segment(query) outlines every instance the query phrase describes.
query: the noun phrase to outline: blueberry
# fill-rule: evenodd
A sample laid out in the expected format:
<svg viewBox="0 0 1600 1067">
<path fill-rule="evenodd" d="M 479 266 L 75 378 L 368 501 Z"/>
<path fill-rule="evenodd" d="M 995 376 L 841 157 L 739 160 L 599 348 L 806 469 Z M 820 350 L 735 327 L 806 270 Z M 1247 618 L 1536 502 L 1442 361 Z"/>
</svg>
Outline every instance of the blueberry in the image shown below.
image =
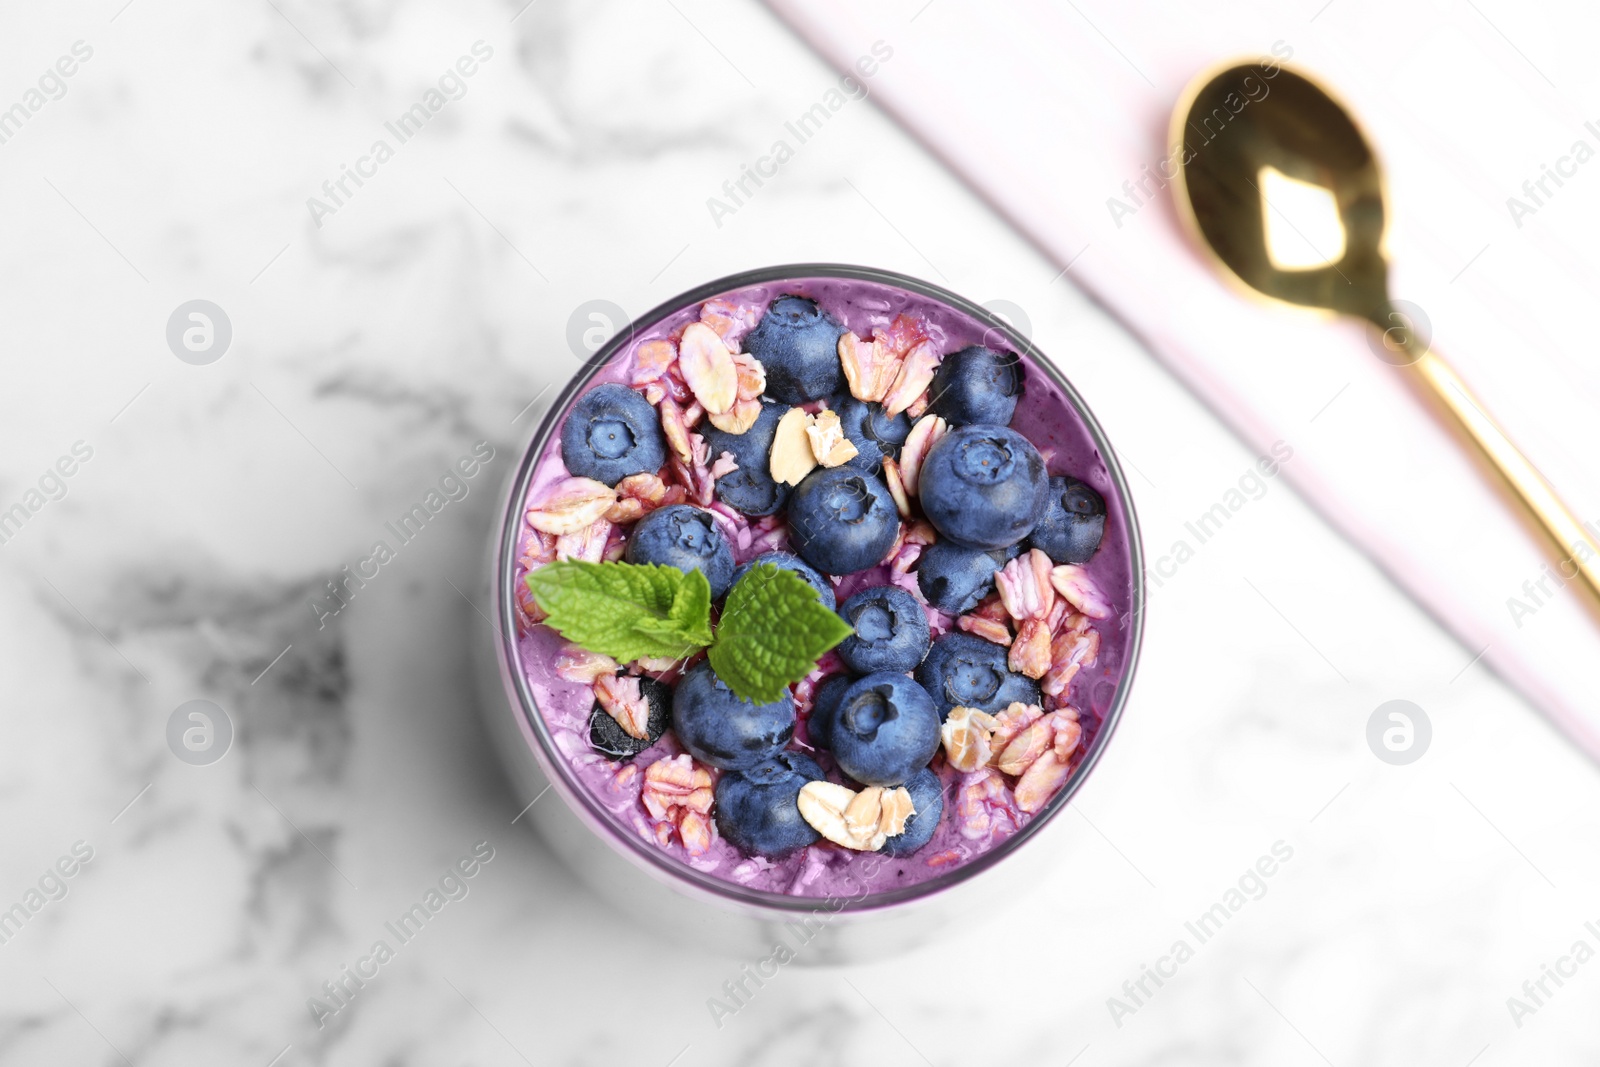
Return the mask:
<svg viewBox="0 0 1600 1067">
<path fill-rule="evenodd" d="M 652 746 L 666 730 L 670 722 L 671 687 L 655 679 L 640 677 L 640 689 L 648 703 L 647 738 L 637 739 L 628 734 L 615 719 L 596 702 L 591 712 L 589 723 L 589 734 L 592 747 L 613 761 L 630 759 Z"/>
<path fill-rule="evenodd" d="M 930 605 L 950 615 L 960 615 L 971 611 L 994 589 L 996 573 L 1003 565 L 1002 553 L 966 548 L 949 541 L 939 541 L 924 548 L 917 562 L 917 576 L 920 590 Z"/>
<path fill-rule="evenodd" d="M 892 857 L 901 857 L 911 855 L 926 845 L 936 832 L 942 816 L 944 803 L 944 790 L 942 781 L 931 768 L 924 768 L 905 783 L 915 811 L 907 821 L 901 834 L 889 837 L 880 852 Z"/>
<path fill-rule="evenodd" d="M 658 471 L 667 461 L 666 446 L 656 410 L 640 393 L 620 384 L 608 383 L 589 391 L 578 400 L 567 417 L 561 432 L 562 459 L 571 475 L 599 480 L 610 487 L 629 475 Z"/>
<path fill-rule="evenodd" d="M 761 554 L 742 565 L 735 571 L 730 587 L 737 584 L 751 568 L 758 564 L 768 563 L 792 572 L 805 581 L 817 591 L 819 600 L 830 611 L 836 608 L 836 595 L 830 582 L 814 568 L 791 553 L 774 551 Z"/>
<path fill-rule="evenodd" d="M 719 597 L 730 587 L 734 566 L 730 544 L 710 512 L 688 505 L 673 505 L 650 512 L 635 525 L 626 544 L 625 558 L 628 563 L 671 565 L 685 572 L 698 569 L 706 576 L 713 598 Z"/>
<path fill-rule="evenodd" d="M 1099 493 L 1088 485 L 1070 477 L 1059 476 L 1050 478 L 1047 508 L 1030 536 L 1030 545 L 1043 551 L 1057 564 L 1087 562 L 1094 554 L 1103 536 L 1106 513 L 1105 502 Z"/>
<path fill-rule="evenodd" d="M 972 346 L 945 356 L 930 386 L 930 393 L 933 399 L 930 409 L 953 425 L 983 424 L 1005 426 L 1010 422 L 1023 389 L 1023 372 L 1017 356 L 1009 353 L 1003 354 L 978 346 Z"/>
<path fill-rule="evenodd" d="M 845 774 L 864 785 L 897 786 L 907 781 L 930 762 L 940 745 L 940 721 L 932 698 L 919 684 L 901 673 L 877 672 L 855 681 L 843 694 L 830 740 L 836 762 Z"/>
<path fill-rule="evenodd" d="M 863 590 L 851 596 L 839 609 L 839 614 L 856 631 L 837 646 L 837 654 L 851 670 L 863 674 L 881 671 L 906 672 L 913 670 L 922 660 L 929 648 L 930 632 L 926 613 L 920 602 L 908 592 L 895 586 L 882 586 Z"/>
<path fill-rule="evenodd" d="M 874 474 L 881 472 L 883 458 L 887 456 L 898 458 L 901 447 L 909 435 L 912 425 L 910 418 L 904 412 L 892 418 L 888 417 L 879 404 L 858 400 L 846 391 L 831 399 L 829 405 L 839 416 L 845 437 L 857 448 L 858 455 L 848 463 Z"/>
<path fill-rule="evenodd" d="M 767 516 L 781 509 L 789 496 L 790 486 L 773 481 L 769 472 L 771 450 L 777 426 L 788 409 L 783 405 L 764 402 L 755 423 L 743 434 L 727 433 L 706 422 L 696 431 L 704 435 L 712 462 L 724 451 L 733 454 L 739 469 L 716 479 L 716 494 L 728 506 L 748 516 Z"/>
<path fill-rule="evenodd" d="M 675 689 L 672 708 L 673 729 L 680 743 L 693 757 L 703 763 L 726 770 L 751 768 L 782 750 L 793 736 L 796 720 L 792 697 L 786 692 L 779 700 L 758 706 L 735 695 L 715 674 L 707 661 L 703 661 L 684 675 Z"/>
<path fill-rule="evenodd" d="M 895 543 L 900 525 L 895 503 L 881 479 L 849 466 L 814 469 L 796 488 L 790 499 L 788 511 L 790 544 L 802 558 L 825 574 L 840 575 L 852 573 L 880 564 Z"/>
<path fill-rule="evenodd" d="M 761 362 L 765 371 L 768 395 L 786 404 L 797 405 L 829 396 L 840 388 L 844 376 L 838 355 L 838 341 L 845 331 L 843 326 L 809 299 L 784 295 L 772 303 L 756 326 L 744 339 L 745 350 Z"/>
<path fill-rule="evenodd" d="M 1006 648 L 971 634 L 957 631 L 945 634 L 934 641 L 927 656 L 917 670 L 916 677 L 934 701 L 940 720 L 944 719 L 952 707 L 964 706 L 991 713 L 1003 710 L 1013 703 L 1040 704 L 1041 692 L 1037 682 L 1008 668 Z"/>
<path fill-rule="evenodd" d="M 966 547 L 990 550 L 1007 548 L 1028 535 L 1046 510 L 1049 482 L 1042 456 L 1025 437 L 1007 428 L 983 425 L 954 428 L 930 449 L 919 476 L 919 493 L 924 512 L 940 534 Z"/>
<path fill-rule="evenodd" d="M 845 692 L 856 679 L 854 675 L 842 673 L 826 677 L 814 691 L 811 712 L 806 722 L 808 738 L 813 747 L 825 750 L 830 748 L 833 728 L 841 701 Z"/>
<path fill-rule="evenodd" d="M 801 816 L 797 804 L 798 793 L 807 783 L 824 779 L 824 772 L 813 760 L 797 752 L 783 751 L 745 771 L 725 773 L 717 782 L 714 795 L 714 815 L 720 835 L 745 854 L 779 858 L 821 840 L 820 836 Z"/>
</svg>

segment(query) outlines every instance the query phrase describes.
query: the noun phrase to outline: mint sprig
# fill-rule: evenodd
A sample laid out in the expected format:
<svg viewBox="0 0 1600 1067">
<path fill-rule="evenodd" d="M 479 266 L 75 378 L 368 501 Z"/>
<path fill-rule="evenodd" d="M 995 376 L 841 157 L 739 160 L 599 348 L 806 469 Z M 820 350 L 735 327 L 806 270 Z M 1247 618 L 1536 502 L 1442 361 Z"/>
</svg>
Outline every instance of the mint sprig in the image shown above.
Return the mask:
<svg viewBox="0 0 1600 1067">
<path fill-rule="evenodd" d="M 814 588 L 793 573 L 767 563 L 749 569 L 728 595 L 718 628 L 712 632 L 710 587 L 702 573 L 658 565 L 556 561 L 530 573 L 526 579 L 531 595 L 547 615 L 546 623 L 576 645 L 623 662 L 641 658 L 683 659 L 708 646 L 711 668 L 738 697 L 762 704 L 779 699 L 787 686 L 804 678 L 826 652 L 852 633 L 851 626 L 821 603 Z"/>
<path fill-rule="evenodd" d="M 854 632 L 844 620 L 821 603 L 815 589 L 792 572 L 767 563 L 751 568 L 729 594 L 709 657 L 714 672 L 737 695 L 758 704 L 779 700 L 788 685 L 805 677 L 815 666 L 819 658 Z"/>
<path fill-rule="evenodd" d="M 531 594 L 548 616 L 547 624 L 581 647 L 625 662 L 641 658 L 684 658 L 711 643 L 710 592 L 706 577 L 698 571 L 684 572 L 670 566 L 557 561 L 531 572 L 526 579 Z"/>
</svg>

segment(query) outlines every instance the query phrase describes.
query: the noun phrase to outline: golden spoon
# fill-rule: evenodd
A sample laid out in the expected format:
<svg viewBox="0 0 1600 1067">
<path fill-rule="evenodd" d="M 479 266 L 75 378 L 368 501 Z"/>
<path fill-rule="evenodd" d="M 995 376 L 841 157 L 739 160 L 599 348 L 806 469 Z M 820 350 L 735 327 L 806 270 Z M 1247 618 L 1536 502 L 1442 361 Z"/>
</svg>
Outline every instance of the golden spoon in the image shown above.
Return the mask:
<svg viewBox="0 0 1600 1067">
<path fill-rule="evenodd" d="M 1371 145 L 1345 108 L 1309 77 L 1273 63 L 1249 62 L 1202 74 L 1187 87 L 1173 114 L 1165 174 L 1176 164 L 1175 199 L 1181 217 L 1202 248 L 1251 292 L 1288 304 L 1359 317 L 1380 331 L 1374 351 L 1397 368 L 1459 428 L 1553 544 L 1561 574 L 1569 580 L 1581 574 L 1600 606 L 1600 560 L 1587 533 L 1531 462 L 1522 454 L 1415 324 L 1416 309 L 1389 298 L 1385 249 L 1386 217 L 1383 180 Z M 1280 203 L 1301 205 L 1298 223 L 1281 209 Z"/>
</svg>

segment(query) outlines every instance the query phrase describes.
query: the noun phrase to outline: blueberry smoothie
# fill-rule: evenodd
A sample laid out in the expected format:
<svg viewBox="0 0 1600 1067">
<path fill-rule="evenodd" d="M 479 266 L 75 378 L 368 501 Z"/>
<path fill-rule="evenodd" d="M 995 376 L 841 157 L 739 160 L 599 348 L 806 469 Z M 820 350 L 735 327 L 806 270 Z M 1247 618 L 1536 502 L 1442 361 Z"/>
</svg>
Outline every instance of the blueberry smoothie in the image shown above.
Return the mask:
<svg viewBox="0 0 1600 1067">
<path fill-rule="evenodd" d="M 519 659 L 530 693 L 572 781 L 605 811 L 614 832 L 736 886 L 794 897 L 867 897 L 937 879 L 998 848 L 1051 809 L 1092 751 L 1119 699 L 1137 630 L 1130 511 L 1089 429 L 1062 389 L 997 329 L 938 299 L 876 280 L 803 276 L 726 291 L 642 327 L 577 392 L 543 446 L 525 495 L 516 582 Z"/>
</svg>

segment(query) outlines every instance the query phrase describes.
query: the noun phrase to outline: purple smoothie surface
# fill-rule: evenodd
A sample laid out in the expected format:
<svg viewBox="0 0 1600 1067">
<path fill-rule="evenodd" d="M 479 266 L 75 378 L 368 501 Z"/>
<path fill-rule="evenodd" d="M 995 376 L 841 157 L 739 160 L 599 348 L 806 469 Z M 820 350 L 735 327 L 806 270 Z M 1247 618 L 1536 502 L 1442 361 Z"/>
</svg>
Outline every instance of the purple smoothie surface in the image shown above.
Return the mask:
<svg viewBox="0 0 1600 1067">
<path fill-rule="evenodd" d="M 640 801 L 645 769 L 658 760 L 685 752 L 670 729 L 651 747 L 628 761 L 616 762 L 596 752 L 590 743 L 589 720 L 595 699 L 590 684 L 563 679 L 554 668 L 567 643 L 561 635 L 519 611 L 518 653 L 527 684 L 571 780 L 604 810 L 613 833 L 669 855 L 696 870 L 742 887 L 798 897 L 860 896 L 904 888 L 935 879 L 1004 844 L 1031 819 L 1045 817 L 1054 805 L 1032 815 L 1017 810 L 1009 791 L 984 786 L 984 771 L 963 774 L 947 764 L 942 749 L 931 765 L 944 784 L 944 812 L 931 842 L 913 854 L 899 858 L 848 849 L 825 840 L 780 859 L 744 855 L 718 835 L 699 855 L 692 855 L 676 834 L 662 828 Z M 1097 551 L 1083 566 L 1111 606 L 1109 617 L 1091 622 L 1100 642 L 1097 659 L 1078 671 L 1061 697 L 1045 702 L 1045 710 L 1069 705 L 1077 711 L 1084 736 L 1071 757 L 1074 774 L 1095 743 L 1123 679 L 1129 651 L 1134 580 L 1127 522 L 1128 507 L 1084 421 L 1061 390 L 1024 355 L 1024 392 L 1010 425 L 1041 450 L 1051 475 L 1068 475 L 1090 485 L 1106 502 L 1105 530 Z M 782 295 L 806 296 L 863 339 L 905 313 L 920 321 L 943 355 L 976 344 L 1007 352 L 1013 349 L 994 329 L 935 299 L 880 282 L 823 277 L 801 277 L 728 291 L 715 299 L 758 310 Z M 677 339 L 686 325 L 700 320 L 702 303 L 694 303 L 645 328 L 585 385 L 585 391 L 607 382 L 630 384 L 636 350 L 648 341 Z M 716 504 L 738 564 L 764 552 L 789 549 L 781 513 L 769 520 L 749 519 Z M 561 458 L 559 420 L 547 436 L 522 505 L 524 511 L 569 474 Z M 918 595 L 915 572 L 897 576 L 881 565 L 834 581 L 839 603 L 857 589 L 893 583 Z M 818 759 L 831 780 L 860 788 L 841 776 L 827 751 L 813 751 L 806 741 L 809 684 L 800 684 L 801 721 L 790 747 Z M 526 605 L 525 574 L 549 547 L 524 523 L 516 580 L 519 604 Z M 957 629 L 955 620 L 928 607 L 935 635 Z M 843 669 L 831 652 L 819 666 L 831 672 Z"/>
</svg>

